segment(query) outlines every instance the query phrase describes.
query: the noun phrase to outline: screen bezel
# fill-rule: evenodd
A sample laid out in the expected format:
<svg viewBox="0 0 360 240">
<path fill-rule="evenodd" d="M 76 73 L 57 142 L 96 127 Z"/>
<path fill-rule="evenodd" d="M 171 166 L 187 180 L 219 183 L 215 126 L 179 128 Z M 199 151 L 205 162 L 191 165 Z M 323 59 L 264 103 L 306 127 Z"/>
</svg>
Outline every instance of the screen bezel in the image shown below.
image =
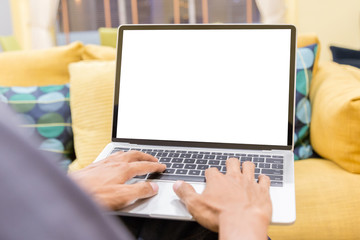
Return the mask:
<svg viewBox="0 0 360 240">
<path fill-rule="evenodd" d="M 153 145 L 187 147 L 210 148 L 235 149 L 273 150 L 293 150 L 294 119 L 295 99 L 295 85 L 296 39 L 296 28 L 292 25 L 274 25 L 252 24 L 242 24 L 206 25 L 202 24 L 194 25 L 181 24 L 179 25 L 122 25 L 118 27 L 117 46 L 116 71 L 115 78 L 114 103 L 112 129 L 112 142 L 124 142 L 132 144 Z M 121 63 L 123 36 L 123 31 L 128 30 L 220 30 L 222 29 L 252 29 L 256 30 L 261 29 L 289 29 L 291 32 L 290 55 L 289 87 L 288 122 L 288 134 L 287 145 L 266 145 L 244 144 L 234 144 L 211 142 L 176 141 L 164 140 L 148 140 L 140 139 L 116 138 L 117 130 L 119 91 L 121 72 Z"/>
</svg>

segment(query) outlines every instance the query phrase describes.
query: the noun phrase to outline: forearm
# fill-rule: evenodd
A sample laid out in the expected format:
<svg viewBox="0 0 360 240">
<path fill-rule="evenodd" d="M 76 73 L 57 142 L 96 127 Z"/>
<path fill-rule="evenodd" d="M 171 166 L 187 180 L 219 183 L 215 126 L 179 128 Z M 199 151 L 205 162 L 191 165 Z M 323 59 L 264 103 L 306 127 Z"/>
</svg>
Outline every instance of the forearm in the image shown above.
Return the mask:
<svg viewBox="0 0 360 240">
<path fill-rule="evenodd" d="M 228 211 L 223 213 L 219 217 L 219 239 L 222 240 L 243 239 L 250 240 L 263 240 L 267 239 L 267 232 L 269 221 L 261 215 L 253 214 L 248 214 L 246 215 L 245 211 Z"/>
</svg>

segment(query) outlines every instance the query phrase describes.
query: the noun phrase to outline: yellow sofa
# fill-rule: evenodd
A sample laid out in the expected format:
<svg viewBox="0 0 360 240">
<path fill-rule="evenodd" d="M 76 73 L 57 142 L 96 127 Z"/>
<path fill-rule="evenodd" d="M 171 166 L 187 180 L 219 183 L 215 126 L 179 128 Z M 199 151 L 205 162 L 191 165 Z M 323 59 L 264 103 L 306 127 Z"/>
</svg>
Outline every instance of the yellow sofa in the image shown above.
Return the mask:
<svg viewBox="0 0 360 240">
<path fill-rule="evenodd" d="M 353 68 L 333 63 L 322 64 L 317 68 L 312 81 L 310 92 L 313 110 L 313 118 L 311 128 L 311 140 L 314 144 L 314 148 L 322 156 L 332 160 L 320 159 L 308 159 L 295 162 L 295 174 L 297 219 L 294 225 L 288 226 L 269 226 L 269 236 L 273 239 L 360 239 L 360 187 L 360 173 L 359 169 L 360 163 L 360 134 L 353 136 L 351 132 L 357 133 L 360 128 L 360 120 L 346 112 L 345 102 L 350 98 L 350 106 L 358 95 L 360 103 L 360 93 L 354 92 L 348 97 L 344 89 L 351 88 L 342 82 L 342 87 L 337 86 L 341 79 L 360 85 L 360 69 Z M 75 101 L 70 103 L 74 114 L 73 122 L 76 150 L 83 158 L 71 165 L 71 169 L 75 170 L 89 164 L 106 143 L 110 135 L 111 114 L 106 114 L 101 117 L 97 114 L 105 109 L 111 110 L 112 104 L 112 90 L 113 79 L 105 75 L 112 76 L 113 72 L 108 69 L 114 66 L 114 62 L 101 62 L 94 61 L 86 63 L 75 63 L 70 66 L 70 82 L 73 88 L 72 97 L 77 98 L 81 97 L 83 101 Z M 332 111 L 326 108 L 327 102 L 337 96 L 342 96 L 330 106 Z M 97 136 L 103 139 L 96 142 L 85 142 L 92 136 Z M 307 45 L 317 39 L 306 38 L 300 45 Z M 329 133 L 343 140 L 342 144 L 328 135 Z M 351 110 L 360 117 L 360 107 Z M 99 102 L 93 98 L 94 94 L 99 94 Z M 101 88 L 105 91 L 97 92 L 97 88 Z M 342 124 L 346 125 L 342 135 Z M 84 129 L 84 120 L 88 126 Z M 358 126 L 353 126 L 357 120 Z M 103 69 L 107 69 L 102 76 Z M 92 84 L 85 84 L 91 80 Z M 329 90 L 333 94 L 326 94 Z M 337 113 L 331 112 L 340 109 Z M 329 152 L 336 153 L 330 156 Z M 99 127 L 99 123 L 104 124 Z"/>
<path fill-rule="evenodd" d="M 297 219 L 294 225 L 288 226 L 270 226 L 269 231 L 269 236 L 274 239 L 360 239 L 360 127 L 360 69 L 330 62 L 321 65 L 314 76 L 310 88 L 310 97 L 313 109 L 310 132 L 312 147 L 322 156 L 327 159 L 308 159 L 295 162 L 295 178 Z"/>
<path fill-rule="evenodd" d="M 294 225 L 288 226 L 270 226 L 268 235 L 273 239 L 360 239 L 360 183 L 360 85 L 360 69 L 354 68 L 333 63 L 327 63 L 319 66 L 311 82 L 310 96 L 313 108 L 311 128 L 311 140 L 315 150 L 327 159 L 308 159 L 295 162 L 295 174 L 297 219 Z M 78 159 L 70 167 L 71 171 L 84 167 L 90 163 L 110 139 L 111 114 L 106 114 L 111 112 L 113 95 L 115 49 L 96 46 L 83 46 L 80 42 L 69 46 L 54 50 L 43 50 L 36 63 L 31 61 L 30 55 L 35 53 L 31 51 L 26 53 L 25 60 L 34 65 L 36 72 L 26 67 L 26 73 L 20 73 L 18 66 L 9 65 L 9 59 L 14 64 L 23 58 L 19 55 L 0 55 L 0 64 L 5 64 L 8 68 L 0 70 L 0 84 L 8 86 L 14 83 L 26 86 L 31 86 L 35 84 L 45 85 L 51 83 L 54 79 L 63 83 L 70 82 L 70 104 L 72 113 L 75 148 Z M 55 72 L 61 73 L 61 78 L 55 77 L 51 79 L 49 71 L 46 71 L 46 77 L 42 78 L 38 72 L 43 71 L 37 67 L 42 64 L 47 64 L 48 68 L 54 68 Z M 56 59 L 51 62 L 45 60 L 49 55 Z M 66 57 L 64 61 L 59 62 L 62 55 Z M 32 73 L 37 79 L 31 81 Z M 14 73 L 14 67 L 18 72 Z"/>
</svg>

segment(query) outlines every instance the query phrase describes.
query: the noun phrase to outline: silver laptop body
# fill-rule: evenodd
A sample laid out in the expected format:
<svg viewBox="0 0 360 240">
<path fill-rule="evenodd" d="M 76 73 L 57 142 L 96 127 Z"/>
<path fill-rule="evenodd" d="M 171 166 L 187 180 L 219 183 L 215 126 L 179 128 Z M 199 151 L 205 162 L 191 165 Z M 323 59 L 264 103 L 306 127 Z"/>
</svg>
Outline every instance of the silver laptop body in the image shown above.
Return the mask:
<svg viewBox="0 0 360 240">
<path fill-rule="evenodd" d="M 183 220 L 192 220 L 192 217 L 172 190 L 172 186 L 176 179 L 182 179 L 192 184 L 197 192 L 201 193 L 205 185 L 203 174 L 207 167 L 216 167 L 225 174 L 224 164 L 227 158 L 235 157 L 243 161 L 253 161 L 257 167 L 255 176 L 262 173 L 271 177 L 270 193 L 273 207 L 272 224 L 292 224 L 296 218 L 295 202 L 293 140 L 294 118 L 295 66 L 296 28 L 290 25 L 123 25 L 118 28 L 117 58 L 112 139 L 95 161 L 99 161 L 116 151 L 139 150 L 153 155 L 168 166 L 165 173 L 140 176 L 129 181 L 129 184 L 139 181 L 156 181 L 159 186 L 159 193 L 151 198 L 139 201 L 113 214 Z"/>
</svg>

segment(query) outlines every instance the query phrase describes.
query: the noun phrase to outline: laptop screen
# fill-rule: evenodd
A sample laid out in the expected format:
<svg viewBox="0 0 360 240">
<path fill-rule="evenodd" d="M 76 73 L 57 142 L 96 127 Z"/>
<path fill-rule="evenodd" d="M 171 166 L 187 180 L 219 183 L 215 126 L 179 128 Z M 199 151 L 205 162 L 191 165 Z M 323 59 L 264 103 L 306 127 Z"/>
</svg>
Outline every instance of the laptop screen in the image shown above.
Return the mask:
<svg viewBox="0 0 360 240">
<path fill-rule="evenodd" d="M 121 48 L 118 58 L 117 91 L 115 100 L 118 104 L 116 122 L 115 139 L 128 139 L 231 144 L 285 146 L 289 145 L 289 135 L 292 131 L 292 103 L 289 98 L 294 94 L 289 92 L 291 81 L 291 48 L 292 30 L 288 28 L 276 29 L 248 28 L 210 29 L 145 29 L 124 29 L 120 31 L 119 43 Z"/>
</svg>

